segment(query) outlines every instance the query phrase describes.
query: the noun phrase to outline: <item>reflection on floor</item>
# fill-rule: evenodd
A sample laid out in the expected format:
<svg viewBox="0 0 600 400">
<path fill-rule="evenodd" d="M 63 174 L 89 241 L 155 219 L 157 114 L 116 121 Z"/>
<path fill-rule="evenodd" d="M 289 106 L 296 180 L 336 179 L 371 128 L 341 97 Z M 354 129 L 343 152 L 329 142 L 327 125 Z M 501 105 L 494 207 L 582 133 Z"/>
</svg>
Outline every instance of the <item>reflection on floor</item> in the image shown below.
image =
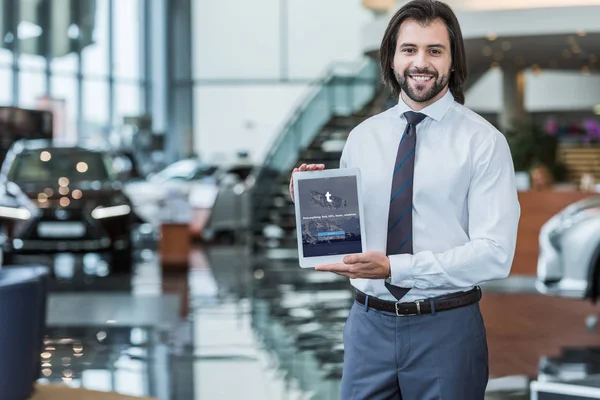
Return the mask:
<svg viewBox="0 0 600 400">
<path fill-rule="evenodd" d="M 189 271 L 163 269 L 152 246 L 137 250 L 132 273 L 114 273 L 102 255 L 44 257 L 19 261 L 49 264 L 55 273 L 49 305 L 48 329 L 40 381 L 132 395 L 154 397 L 161 400 L 238 399 L 338 399 L 342 357 L 341 335 L 353 294 L 347 280 L 336 275 L 301 269 L 293 262 L 252 257 L 248 249 L 241 247 L 216 247 L 194 250 Z M 579 378 L 587 373 L 599 373 L 600 350 L 573 349 L 560 352 L 563 346 L 600 346 L 600 336 L 585 330 L 584 318 L 593 312 L 593 306 L 577 301 L 544 297 L 534 293 L 531 278 L 512 278 L 503 282 L 485 286 L 482 307 L 487 328 L 491 375 L 489 399 L 526 399 L 529 379 L 540 375 L 547 379 L 569 376 Z"/>
</svg>

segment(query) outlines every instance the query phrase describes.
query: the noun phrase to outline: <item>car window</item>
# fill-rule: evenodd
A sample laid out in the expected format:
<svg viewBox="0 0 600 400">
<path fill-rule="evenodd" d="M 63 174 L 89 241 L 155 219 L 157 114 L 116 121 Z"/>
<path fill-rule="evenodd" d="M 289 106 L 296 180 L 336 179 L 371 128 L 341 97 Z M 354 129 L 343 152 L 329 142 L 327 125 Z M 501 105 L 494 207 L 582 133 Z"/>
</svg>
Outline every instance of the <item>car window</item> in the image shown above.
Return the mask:
<svg viewBox="0 0 600 400">
<path fill-rule="evenodd" d="M 161 182 L 174 179 L 179 180 L 188 180 L 192 175 L 197 167 L 197 162 L 190 160 L 182 160 L 170 165 L 161 171 L 155 174 L 151 179 L 158 182 Z"/>
<path fill-rule="evenodd" d="M 75 149 L 42 149 L 23 152 L 17 155 L 8 173 L 8 178 L 12 181 L 20 183 L 33 182 L 53 182 L 62 177 L 66 177 L 71 181 L 104 181 L 112 179 L 113 175 L 107 165 L 111 165 L 102 153 Z"/>
<path fill-rule="evenodd" d="M 227 173 L 236 175 L 240 180 L 240 181 L 244 181 L 250 174 L 252 170 L 252 166 L 239 166 L 237 167 L 233 167 L 229 169 Z"/>
<path fill-rule="evenodd" d="M 195 172 L 192 178 L 193 180 L 197 180 L 209 177 L 213 175 L 216 171 L 217 169 L 218 168 L 214 167 L 200 166 Z"/>
</svg>

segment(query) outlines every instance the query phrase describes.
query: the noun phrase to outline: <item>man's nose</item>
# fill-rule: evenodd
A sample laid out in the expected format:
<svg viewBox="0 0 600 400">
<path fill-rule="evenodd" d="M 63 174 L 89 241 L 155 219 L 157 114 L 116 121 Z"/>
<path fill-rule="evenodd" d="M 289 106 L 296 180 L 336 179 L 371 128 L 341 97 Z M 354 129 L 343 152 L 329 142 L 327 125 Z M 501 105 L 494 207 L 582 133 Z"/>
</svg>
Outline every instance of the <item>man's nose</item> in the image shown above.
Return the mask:
<svg viewBox="0 0 600 400">
<path fill-rule="evenodd" d="M 428 57 L 426 52 L 420 51 L 413 60 L 413 66 L 418 69 L 424 69 L 428 67 L 429 63 Z"/>
</svg>

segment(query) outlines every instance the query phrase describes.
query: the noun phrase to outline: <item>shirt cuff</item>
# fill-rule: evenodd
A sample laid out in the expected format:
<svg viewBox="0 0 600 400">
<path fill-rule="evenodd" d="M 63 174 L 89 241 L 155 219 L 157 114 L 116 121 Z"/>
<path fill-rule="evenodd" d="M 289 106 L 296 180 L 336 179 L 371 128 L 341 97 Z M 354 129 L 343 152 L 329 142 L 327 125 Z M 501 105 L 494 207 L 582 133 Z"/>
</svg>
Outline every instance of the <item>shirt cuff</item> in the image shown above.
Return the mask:
<svg viewBox="0 0 600 400">
<path fill-rule="evenodd" d="M 406 288 L 411 288 L 414 286 L 414 282 L 412 272 L 412 254 L 397 254 L 395 255 L 389 255 L 388 257 L 390 261 L 391 277 L 390 283 L 395 286 Z"/>
</svg>

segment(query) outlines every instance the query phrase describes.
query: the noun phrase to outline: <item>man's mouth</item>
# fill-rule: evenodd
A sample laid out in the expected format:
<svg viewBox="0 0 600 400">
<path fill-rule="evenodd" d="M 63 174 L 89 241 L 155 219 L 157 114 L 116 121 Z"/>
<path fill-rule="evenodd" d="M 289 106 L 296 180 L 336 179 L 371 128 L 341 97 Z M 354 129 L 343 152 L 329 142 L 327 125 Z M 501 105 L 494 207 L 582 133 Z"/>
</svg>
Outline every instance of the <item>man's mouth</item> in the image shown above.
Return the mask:
<svg viewBox="0 0 600 400">
<path fill-rule="evenodd" d="M 423 83 L 428 81 L 432 79 L 434 77 L 431 75 L 409 75 L 410 78 L 419 83 Z"/>
</svg>

